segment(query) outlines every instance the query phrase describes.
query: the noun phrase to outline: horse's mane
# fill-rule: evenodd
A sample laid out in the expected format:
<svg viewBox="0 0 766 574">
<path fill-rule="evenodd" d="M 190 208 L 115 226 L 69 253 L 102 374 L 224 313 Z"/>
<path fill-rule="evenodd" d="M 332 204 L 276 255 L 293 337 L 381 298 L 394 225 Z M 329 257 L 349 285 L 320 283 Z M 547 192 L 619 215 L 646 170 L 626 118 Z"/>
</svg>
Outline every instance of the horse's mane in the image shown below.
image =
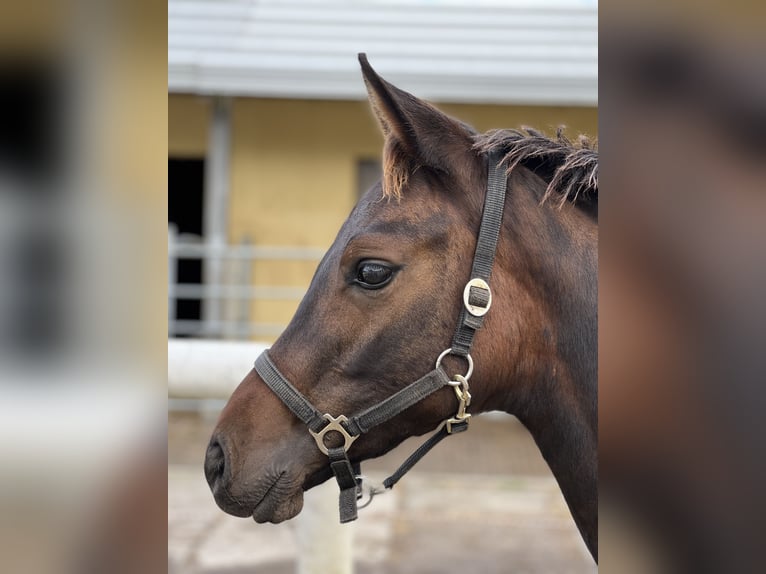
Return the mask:
<svg viewBox="0 0 766 574">
<path fill-rule="evenodd" d="M 584 136 L 579 136 L 577 143 L 571 142 L 563 133 L 563 127 L 558 129 L 555 138 L 549 138 L 534 129 L 525 127 L 520 130 L 493 130 L 475 137 L 475 149 L 487 153 L 501 153 L 509 174 L 517 165 L 522 165 L 539 174 L 549 184 L 541 200 L 541 204 L 554 196 L 558 197 L 560 206 L 567 202 L 595 207 L 598 203 L 598 156 L 597 145 Z"/>
</svg>

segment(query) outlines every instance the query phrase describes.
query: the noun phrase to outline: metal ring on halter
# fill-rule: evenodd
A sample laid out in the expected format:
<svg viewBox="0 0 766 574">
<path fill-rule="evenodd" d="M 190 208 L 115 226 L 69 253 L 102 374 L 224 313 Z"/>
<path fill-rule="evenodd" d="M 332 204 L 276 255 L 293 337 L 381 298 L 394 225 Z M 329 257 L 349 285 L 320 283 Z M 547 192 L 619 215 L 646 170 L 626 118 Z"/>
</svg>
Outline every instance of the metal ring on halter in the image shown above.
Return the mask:
<svg viewBox="0 0 766 574">
<path fill-rule="evenodd" d="M 325 455 L 329 455 L 329 451 L 327 447 L 324 443 L 324 437 L 329 432 L 338 432 L 344 439 L 343 449 L 346 453 L 351 445 L 358 437 L 349 434 L 347 430 L 343 427 L 341 423 L 348 423 L 348 418 L 341 414 L 337 418 L 327 413 L 322 416 L 329 422 L 320 431 L 316 432 L 309 428 L 309 433 L 313 436 L 320 451 Z"/>
<path fill-rule="evenodd" d="M 444 357 L 450 354 L 454 354 L 467 360 L 468 366 L 468 371 L 463 377 L 467 381 L 471 376 L 473 372 L 474 367 L 473 360 L 470 354 L 463 355 L 459 355 L 453 352 L 453 348 L 448 348 L 440 354 L 436 361 L 436 365 L 435 368 L 439 368 L 442 361 Z"/>
</svg>

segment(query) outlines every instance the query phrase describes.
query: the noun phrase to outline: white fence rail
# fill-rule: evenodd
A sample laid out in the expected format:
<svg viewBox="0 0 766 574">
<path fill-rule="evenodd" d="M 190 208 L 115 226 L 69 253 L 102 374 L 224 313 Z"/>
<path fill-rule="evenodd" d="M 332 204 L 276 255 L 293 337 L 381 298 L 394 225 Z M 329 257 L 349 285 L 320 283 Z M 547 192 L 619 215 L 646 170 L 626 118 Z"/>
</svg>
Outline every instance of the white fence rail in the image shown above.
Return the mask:
<svg viewBox="0 0 766 574">
<path fill-rule="evenodd" d="M 170 398 L 193 399 L 227 399 L 245 376 L 252 368 L 256 358 L 268 346 L 263 343 L 239 341 L 228 341 L 193 339 L 168 339 L 168 393 Z"/>
<path fill-rule="evenodd" d="M 254 336 L 274 338 L 284 330 L 285 324 L 260 321 L 251 318 L 253 300 L 300 301 L 305 293 L 305 286 L 285 285 L 269 286 L 253 285 L 253 278 L 258 272 L 258 262 L 273 261 L 281 262 L 302 261 L 315 266 L 324 254 L 324 249 L 309 247 L 233 245 L 204 242 L 201 237 L 177 233 L 174 226 L 170 225 L 168 236 L 168 322 L 169 336 L 184 336 L 235 339 L 248 339 Z M 178 283 L 179 261 L 200 261 L 203 270 L 199 283 Z M 176 314 L 176 301 L 195 300 L 200 302 L 200 318 L 179 318 Z"/>
</svg>

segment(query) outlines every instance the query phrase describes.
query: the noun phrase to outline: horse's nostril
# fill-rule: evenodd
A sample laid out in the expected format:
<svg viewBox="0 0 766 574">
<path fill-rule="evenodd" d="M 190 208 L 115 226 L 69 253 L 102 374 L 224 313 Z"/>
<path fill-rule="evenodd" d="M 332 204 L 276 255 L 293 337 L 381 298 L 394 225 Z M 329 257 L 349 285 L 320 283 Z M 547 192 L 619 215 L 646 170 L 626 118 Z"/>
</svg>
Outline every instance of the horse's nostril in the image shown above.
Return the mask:
<svg viewBox="0 0 766 574">
<path fill-rule="evenodd" d="M 214 438 L 209 445 L 206 454 L 204 467 L 206 480 L 211 488 L 219 478 L 223 475 L 226 465 L 225 452 L 218 440 Z"/>
</svg>

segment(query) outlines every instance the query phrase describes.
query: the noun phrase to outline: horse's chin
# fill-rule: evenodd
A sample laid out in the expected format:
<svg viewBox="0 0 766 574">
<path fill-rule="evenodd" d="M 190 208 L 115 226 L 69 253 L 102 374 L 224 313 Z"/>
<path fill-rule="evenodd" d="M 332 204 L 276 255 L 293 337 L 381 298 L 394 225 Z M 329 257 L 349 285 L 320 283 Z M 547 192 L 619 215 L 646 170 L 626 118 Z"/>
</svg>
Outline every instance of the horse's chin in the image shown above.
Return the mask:
<svg viewBox="0 0 766 574">
<path fill-rule="evenodd" d="M 299 514 L 303 507 L 303 490 L 299 488 L 293 493 L 286 496 L 280 493 L 270 492 L 253 508 L 252 516 L 256 523 L 264 523 L 268 522 L 277 524 L 295 517 Z"/>
<path fill-rule="evenodd" d="M 286 471 L 278 472 L 272 471 L 255 482 L 254 486 L 247 492 L 236 491 L 232 492 L 229 485 L 224 485 L 221 480 L 216 480 L 211 487 L 216 502 L 221 509 L 228 514 L 238 517 L 251 517 L 258 523 L 272 522 L 276 524 L 294 517 L 303 509 L 303 494 L 302 481 L 299 476 L 292 476 Z"/>
<path fill-rule="evenodd" d="M 302 487 L 304 491 L 308 490 L 323 483 L 334 476 L 329 466 L 330 465 L 325 465 L 315 472 L 308 475 L 304 482 Z"/>
</svg>

